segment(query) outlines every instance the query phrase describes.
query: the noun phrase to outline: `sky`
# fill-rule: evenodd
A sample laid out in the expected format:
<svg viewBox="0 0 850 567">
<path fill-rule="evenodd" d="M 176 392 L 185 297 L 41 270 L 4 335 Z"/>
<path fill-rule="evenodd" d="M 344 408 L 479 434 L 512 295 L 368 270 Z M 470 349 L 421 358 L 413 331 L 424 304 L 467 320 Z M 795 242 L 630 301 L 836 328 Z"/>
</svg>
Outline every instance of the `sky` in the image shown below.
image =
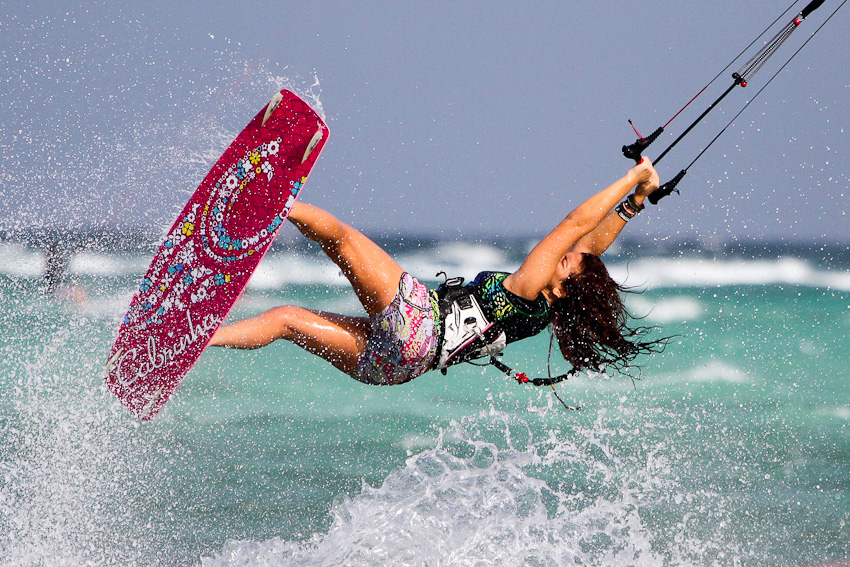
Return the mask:
<svg viewBox="0 0 850 567">
<path fill-rule="evenodd" d="M 292 88 L 321 107 L 332 135 L 300 198 L 326 208 L 366 233 L 440 235 L 452 238 L 544 234 L 585 198 L 624 175 L 630 165 L 619 149 L 635 140 L 628 119 L 645 135 L 664 123 L 791 3 L 759 0 L 608 2 L 343 2 L 117 1 L 3 3 L 0 12 L 0 180 L 0 229 L 8 233 L 34 227 L 166 230 L 214 160 L 280 87 Z M 631 237 L 659 240 L 696 239 L 709 244 L 754 240 L 850 243 L 848 137 L 850 133 L 849 8 L 842 9 L 693 166 L 676 194 L 649 208 L 628 226 Z M 795 33 L 746 89 L 737 89 L 658 165 L 664 182 L 688 163 L 839 5 L 840 0 L 827 0 Z M 647 153 L 652 160 L 730 84 L 732 68 L 678 118 Z M 806 4 L 800 1 L 780 22 L 785 23 Z"/>
</svg>

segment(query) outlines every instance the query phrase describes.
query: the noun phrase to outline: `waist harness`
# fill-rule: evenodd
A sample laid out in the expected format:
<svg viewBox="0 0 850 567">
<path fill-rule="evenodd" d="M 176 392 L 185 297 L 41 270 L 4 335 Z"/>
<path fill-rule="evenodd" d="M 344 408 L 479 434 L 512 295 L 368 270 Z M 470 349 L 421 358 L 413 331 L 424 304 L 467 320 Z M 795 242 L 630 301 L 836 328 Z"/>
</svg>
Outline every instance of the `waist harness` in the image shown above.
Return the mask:
<svg viewBox="0 0 850 567">
<path fill-rule="evenodd" d="M 444 375 L 448 366 L 461 362 L 465 362 L 486 356 L 494 356 L 502 351 L 507 343 L 506 334 L 492 321 L 486 316 L 472 288 L 463 285 L 464 278 L 457 277 L 448 279 L 438 287 L 436 291 L 440 318 L 440 336 L 438 344 L 438 355 L 437 366 Z"/>
<path fill-rule="evenodd" d="M 548 326 L 552 317 L 548 302 L 541 296 L 534 300 L 527 300 L 505 289 L 503 282 L 510 274 L 503 272 L 481 272 L 472 282 L 463 286 L 463 278 L 449 278 L 437 288 L 436 295 L 440 313 L 440 339 L 438 353 L 437 367 L 443 370 L 450 365 L 486 357 L 494 357 L 504 349 L 507 344 L 536 335 Z"/>
</svg>

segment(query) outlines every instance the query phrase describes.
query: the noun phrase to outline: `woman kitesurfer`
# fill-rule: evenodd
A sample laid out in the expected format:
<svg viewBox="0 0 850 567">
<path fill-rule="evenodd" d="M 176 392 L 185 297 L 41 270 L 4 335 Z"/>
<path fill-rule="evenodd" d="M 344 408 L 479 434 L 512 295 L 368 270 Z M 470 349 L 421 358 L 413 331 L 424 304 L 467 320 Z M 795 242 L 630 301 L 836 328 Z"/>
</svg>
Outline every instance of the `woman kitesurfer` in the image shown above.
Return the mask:
<svg viewBox="0 0 850 567">
<path fill-rule="evenodd" d="M 443 284 L 437 292 L 430 291 L 366 236 L 319 208 L 296 202 L 288 218 L 307 238 L 316 241 L 349 280 L 368 317 L 357 317 L 282 305 L 260 315 L 219 328 L 209 345 L 241 349 L 257 349 L 283 338 L 330 362 L 334 367 L 364 383 L 380 385 L 402 384 L 432 369 L 443 369 L 455 363 L 493 355 L 508 343 L 535 335 L 552 324 L 561 352 L 574 369 L 624 368 L 640 353 L 653 351 L 658 342 L 641 342 L 642 330 L 629 327 L 620 294 L 624 289 L 611 279 L 599 256 L 611 245 L 629 220 L 642 210 L 644 199 L 659 187 L 658 176 L 650 161 L 644 158 L 624 176 L 577 207 L 532 249 L 515 273 L 482 272 L 468 286 Z"/>
</svg>

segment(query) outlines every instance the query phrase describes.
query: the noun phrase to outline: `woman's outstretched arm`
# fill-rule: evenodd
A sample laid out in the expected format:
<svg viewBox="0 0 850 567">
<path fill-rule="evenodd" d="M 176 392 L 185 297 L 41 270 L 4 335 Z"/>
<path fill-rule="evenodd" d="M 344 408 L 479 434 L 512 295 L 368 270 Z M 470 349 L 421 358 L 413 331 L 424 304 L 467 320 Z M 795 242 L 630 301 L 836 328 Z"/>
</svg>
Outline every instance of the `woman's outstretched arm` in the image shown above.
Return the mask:
<svg viewBox="0 0 850 567">
<path fill-rule="evenodd" d="M 611 210 L 599 224 L 590 232 L 579 239 L 570 251 L 582 253 L 589 253 L 599 256 L 605 252 L 616 239 L 627 223 L 615 210 Z M 658 173 L 653 172 L 652 178 L 648 181 L 637 185 L 634 194 L 634 200 L 639 206 L 643 205 L 646 198 L 659 187 Z"/>
<path fill-rule="evenodd" d="M 558 264 L 580 239 L 595 229 L 606 217 L 610 210 L 621 201 L 635 185 L 647 183 L 658 177 L 650 161 L 644 157 L 642 162 L 632 167 L 624 177 L 585 201 L 570 213 L 539 243 L 534 247 L 518 270 L 506 279 L 505 286 L 514 293 L 528 299 L 535 299 L 551 282 Z"/>
</svg>

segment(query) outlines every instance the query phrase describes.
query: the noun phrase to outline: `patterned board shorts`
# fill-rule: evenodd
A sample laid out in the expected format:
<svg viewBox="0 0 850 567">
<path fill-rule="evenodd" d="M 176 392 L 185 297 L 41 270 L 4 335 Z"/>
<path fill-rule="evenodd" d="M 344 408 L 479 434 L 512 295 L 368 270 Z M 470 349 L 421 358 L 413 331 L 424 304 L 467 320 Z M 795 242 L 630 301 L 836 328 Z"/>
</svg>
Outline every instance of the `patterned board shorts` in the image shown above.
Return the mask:
<svg viewBox="0 0 850 567">
<path fill-rule="evenodd" d="M 437 308 L 427 288 L 415 278 L 405 272 L 401 278 L 398 291 L 391 303 L 380 313 L 370 319 L 370 333 L 366 350 L 351 376 L 364 383 L 374 385 L 393 385 L 410 381 L 431 369 L 437 354 L 438 332 L 435 313 Z"/>
</svg>

